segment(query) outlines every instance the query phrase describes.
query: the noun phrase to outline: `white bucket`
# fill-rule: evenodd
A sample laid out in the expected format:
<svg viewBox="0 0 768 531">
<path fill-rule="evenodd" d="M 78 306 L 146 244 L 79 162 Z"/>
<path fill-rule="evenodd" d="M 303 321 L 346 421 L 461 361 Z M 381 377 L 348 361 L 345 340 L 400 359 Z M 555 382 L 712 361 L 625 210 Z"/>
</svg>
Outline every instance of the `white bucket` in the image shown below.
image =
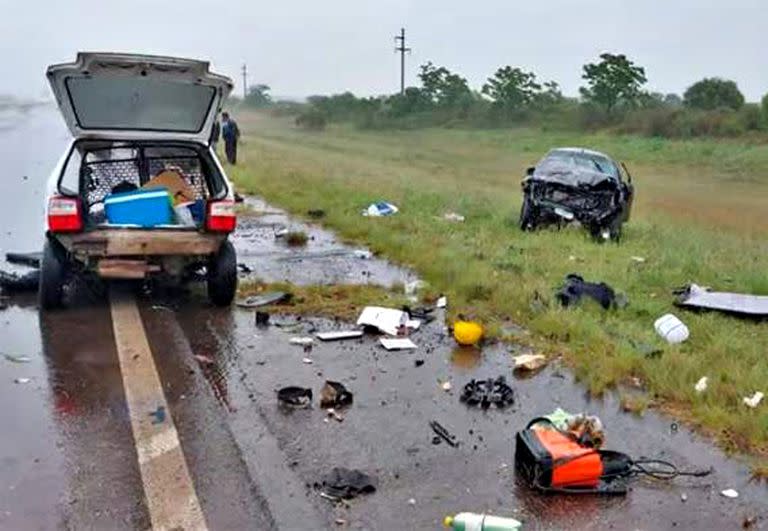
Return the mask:
<svg viewBox="0 0 768 531">
<path fill-rule="evenodd" d="M 683 322 L 673 314 L 666 314 L 655 321 L 654 326 L 658 334 L 671 344 L 676 344 L 681 343 L 688 339 L 689 335 L 689 330 Z"/>
</svg>

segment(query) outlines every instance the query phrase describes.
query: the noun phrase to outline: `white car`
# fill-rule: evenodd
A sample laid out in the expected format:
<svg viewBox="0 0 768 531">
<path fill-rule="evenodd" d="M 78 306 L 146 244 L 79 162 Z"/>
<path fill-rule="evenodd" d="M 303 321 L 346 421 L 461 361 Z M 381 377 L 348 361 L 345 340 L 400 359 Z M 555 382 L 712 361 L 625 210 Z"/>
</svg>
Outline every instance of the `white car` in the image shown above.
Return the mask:
<svg viewBox="0 0 768 531">
<path fill-rule="evenodd" d="M 43 310 L 62 306 L 66 283 L 75 276 L 88 276 L 93 280 L 118 278 L 138 279 L 161 277 L 179 282 L 205 275 L 210 300 L 221 307 L 231 303 L 237 288 L 236 254 L 228 236 L 236 227 L 233 188 L 211 146 L 211 133 L 222 105 L 233 86 L 231 79 L 209 72 L 208 62 L 177 58 L 115 53 L 79 53 L 75 62 L 50 66 L 46 73 L 62 115 L 74 137 L 50 177 L 47 198 L 47 231 L 40 274 L 39 301 Z"/>
</svg>

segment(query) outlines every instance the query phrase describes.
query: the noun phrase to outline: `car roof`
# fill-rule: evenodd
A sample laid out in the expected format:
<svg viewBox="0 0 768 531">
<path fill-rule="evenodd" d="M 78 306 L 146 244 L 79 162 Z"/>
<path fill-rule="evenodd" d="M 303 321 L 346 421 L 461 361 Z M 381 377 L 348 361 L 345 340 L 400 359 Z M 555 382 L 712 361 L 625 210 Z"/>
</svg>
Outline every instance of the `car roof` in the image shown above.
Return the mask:
<svg viewBox="0 0 768 531">
<path fill-rule="evenodd" d="M 549 151 L 547 155 L 558 152 L 573 153 L 578 153 L 603 157 L 612 160 L 609 156 L 603 153 L 598 151 L 585 148 L 577 147 L 562 147 L 558 148 L 555 148 Z"/>
</svg>

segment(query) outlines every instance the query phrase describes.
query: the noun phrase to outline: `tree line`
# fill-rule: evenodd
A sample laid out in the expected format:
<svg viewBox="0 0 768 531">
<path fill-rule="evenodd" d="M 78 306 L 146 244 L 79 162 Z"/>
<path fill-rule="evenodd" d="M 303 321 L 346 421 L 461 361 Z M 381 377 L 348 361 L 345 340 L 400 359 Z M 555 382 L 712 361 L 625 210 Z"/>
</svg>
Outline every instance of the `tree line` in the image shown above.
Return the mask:
<svg viewBox="0 0 768 531">
<path fill-rule="evenodd" d="M 667 137 L 735 136 L 754 131 L 768 131 L 768 93 L 759 104 L 748 104 L 734 81 L 713 77 L 694 82 L 682 95 L 657 93 L 646 90 L 647 81 L 646 70 L 622 54 L 603 53 L 597 61 L 582 66 L 583 85 L 577 98 L 564 97 L 557 82 L 540 80 L 535 73 L 517 67 L 503 66 L 497 69 L 478 90 L 472 89 L 465 78 L 445 67 L 428 62 L 419 67 L 419 86 L 408 87 L 400 94 L 360 98 L 349 92 L 327 96 L 311 96 L 305 105 L 279 105 L 283 111 L 297 113 L 297 125 L 311 129 L 322 129 L 328 121 L 351 121 L 364 128 L 410 128 L 432 126 L 500 127 L 521 124 L 537 124 L 548 128 L 592 130 L 609 129 L 618 132 Z M 243 104 L 255 107 L 276 106 L 270 97 L 268 85 L 258 85 L 251 88 Z"/>
</svg>

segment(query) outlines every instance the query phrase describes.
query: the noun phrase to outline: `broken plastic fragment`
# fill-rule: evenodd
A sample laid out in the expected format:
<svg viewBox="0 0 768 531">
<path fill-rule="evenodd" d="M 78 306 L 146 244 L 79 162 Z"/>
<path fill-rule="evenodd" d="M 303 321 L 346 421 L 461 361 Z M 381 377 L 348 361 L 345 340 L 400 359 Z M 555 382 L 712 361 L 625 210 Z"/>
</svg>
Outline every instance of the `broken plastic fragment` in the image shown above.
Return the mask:
<svg viewBox="0 0 768 531">
<path fill-rule="evenodd" d="M 373 255 L 370 251 L 363 249 L 359 250 L 355 250 L 354 249 L 353 254 L 356 258 L 363 259 L 371 259 Z"/>
<path fill-rule="evenodd" d="M 309 337 L 293 337 L 289 339 L 289 343 L 294 345 L 305 346 L 312 345 L 314 341 L 313 338 Z"/>
<path fill-rule="evenodd" d="M 23 377 L 19 377 L 14 380 L 14 382 L 17 384 L 26 384 L 31 382 L 31 379 L 29 378 Z"/>
<path fill-rule="evenodd" d="M 759 405 L 762 400 L 764 396 L 763 392 L 757 391 L 750 397 L 743 397 L 743 403 L 751 408 L 755 408 Z"/>
<path fill-rule="evenodd" d="M 520 370 L 535 371 L 545 366 L 547 362 L 545 356 L 540 354 L 523 354 L 513 358 L 515 366 L 515 370 Z"/>
<path fill-rule="evenodd" d="M 696 392 L 701 393 L 707 389 L 708 383 L 708 377 L 704 376 L 698 380 L 694 387 L 696 391 Z"/>
<path fill-rule="evenodd" d="M 350 330 L 348 331 L 343 331 L 323 332 L 316 334 L 316 337 L 322 341 L 328 341 L 350 339 L 362 337 L 363 333 L 361 330 Z"/>
<path fill-rule="evenodd" d="M 241 299 L 236 302 L 237 306 L 245 308 L 252 308 L 274 304 L 288 299 L 291 295 L 285 292 L 269 292 L 259 295 L 251 296 Z"/>
<path fill-rule="evenodd" d="M 380 344 L 387 350 L 404 350 L 415 349 L 419 347 L 408 338 L 380 338 Z"/>
<path fill-rule="evenodd" d="M 375 217 L 389 216 L 395 214 L 399 211 L 398 207 L 392 204 L 383 201 L 379 201 L 370 205 L 363 211 L 362 216 Z"/>
<path fill-rule="evenodd" d="M 728 498 L 732 498 L 733 499 L 738 497 L 739 495 L 737 491 L 733 489 L 726 489 L 722 491 L 721 490 L 721 495 Z"/>
<path fill-rule="evenodd" d="M 689 338 L 689 330 L 683 322 L 673 314 L 666 314 L 655 321 L 654 326 L 656 332 L 670 344 L 678 344 L 683 342 Z"/>
<path fill-rule="evenodd" d="M 313 362 L 314 361 L 310 358 L 306 358 L 306 357 L 302 359 L 302 362 L 305 364 L 312 364 Z"/>
<path fill-rule="evenodd" d="M 442 391 L 443 390 L 447 392 L 451 390 L 452 389 L 452 385 L 450 381 L 446 381 L 441 384 Z"/>
<path fill-rule="evenodd" d="M 14 363 L 29 363 L 31 360 L 31 358 L 27 356 L 19 355 L 3 354 L 3 355 L 5 359 Z"/>
<path fill-rule="evenodd" d="M 447 298 L 446 296 L 442 296 L 437 299 L 436 303 L 436 307 L 439 308 L 446 308 L 447 306 Z"/>
<path fill-rule="evenodd" d="M 357 321 L 357 326 L 368 326 L 373 327 L 388 335 L 397 336 L 400 329 L 405 325 L 409 318 L 408 314 L 400 310 L 370 306 L 364 308 Z"/>
</svg>

